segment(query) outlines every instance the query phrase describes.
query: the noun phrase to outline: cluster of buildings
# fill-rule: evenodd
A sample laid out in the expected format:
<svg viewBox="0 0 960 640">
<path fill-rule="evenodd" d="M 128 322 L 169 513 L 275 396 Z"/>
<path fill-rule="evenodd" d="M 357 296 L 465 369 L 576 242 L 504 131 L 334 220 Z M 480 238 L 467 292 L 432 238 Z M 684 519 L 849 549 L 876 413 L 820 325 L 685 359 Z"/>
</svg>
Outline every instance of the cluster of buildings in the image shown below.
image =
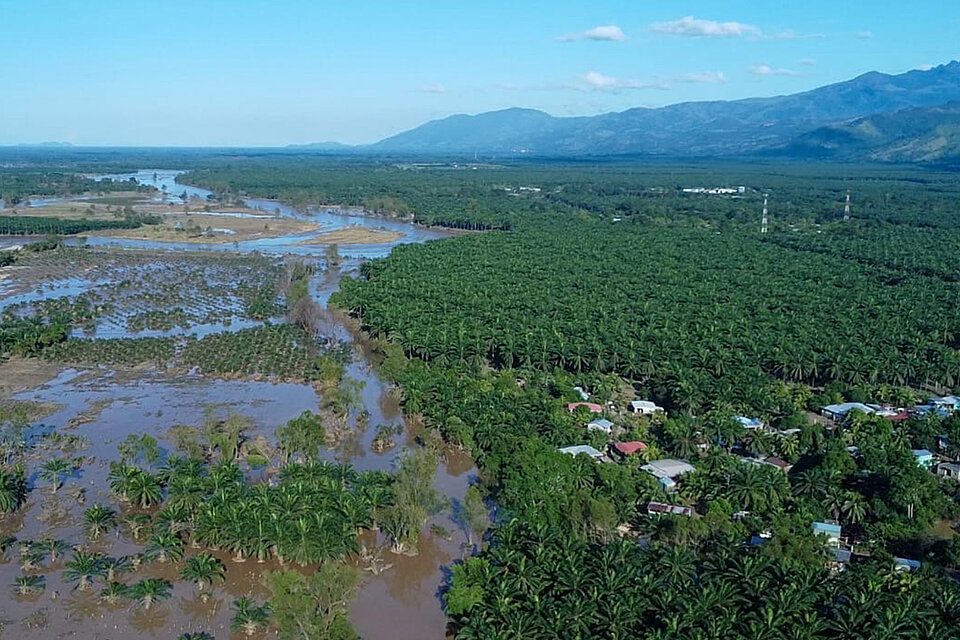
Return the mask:
<svg viewBox="0 0 960 640">
<path fill-rule="evenodd" d="M 744 195 L 746 190 L 747 189 L 743 186 L 733 188 L 727 187 L 715 187 L 711 188 L 703 187 L 683 188 L 681 192 L 689 194 L 716 195 Z"/>
<path fill-rule="evenodd" d="M 895 424 L 916 417 L 922 417 L 933 414 L 946 418 L 960 410 L 960 397 L 951 395 L 931 398 L 924 404 L 906 408 L 896 408 L 887 404 L 868 404 L 856 402 L 849 402 L 824 406 L 821 411 L 822 415 L 837 424 L 845 424 L 855 411 L 863 414 L 883 417 Z M 912 451 L 918 466 L 936 473 L 941 476 L 960 481 L 960 462 L 953 460 L 943 460 L 943 456 L 938 457 L 935 453 L 925 449 L 914 449 Z M 946 451 L 947 443 L 945 435 L 938 438 L 938 448 L 942 451 Z M 856 453 L 856 447 L 850 447 L 851 453 Z"/>
</svg>

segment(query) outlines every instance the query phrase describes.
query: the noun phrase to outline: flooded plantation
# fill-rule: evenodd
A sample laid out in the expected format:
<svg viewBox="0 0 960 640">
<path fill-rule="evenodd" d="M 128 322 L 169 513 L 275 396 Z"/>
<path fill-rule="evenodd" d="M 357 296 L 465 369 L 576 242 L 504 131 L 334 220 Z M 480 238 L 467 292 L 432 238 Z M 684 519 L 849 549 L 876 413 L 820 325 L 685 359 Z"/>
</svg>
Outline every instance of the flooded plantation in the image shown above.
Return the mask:
<svg viewBox="0 0 960 640">
<path fill-rule="evenodd" d="M 0 635 L 33 638 L 170 638 L 189 631 L 206 631 L 218 638 L 263 636 L 261 627 L 235 625 L 235 601 L 248 597 L 261 605 L 271 593 L 263 576 L 283 568 L 312 574 L 317 563 L 293 561 L 276 548 L 248 556 L 236 546 L 212 544 L 193 520 L 171 529 L 170 504 L 160 500 L 129 500 L 116 491 L 116 474 L 135 462 L 148 477 L 164 478 L 169 493 L 193 446 L 215 457 L 200 474 L 216 474 L 223 462 L 240 470 L 244 491 L 281 490 L 290 481 L 279 431 L 306 415 L 320 416 L 324 437 L 315 459 L 353 467 L 347 483 L 377 478 L 364 474 L 395 471 L 406 452 L 422 450 L 423 435 L 418 419 L 403 416 L 397 392 L 375 374 L 371 349 L 342 315 L 326 306 L 342 275 L 356 270 L 364 257 L 382 255 L 395 243 L 427 240 L 440 234 L 389 220 L 391 243 L 356 246 L 333 261 L 328 246 L 298 244 L 303 238 L 287 237 L 220 247 L 215 251 L 122 239 L 90 238 L 85 245 L 39 252 L 0 270 L 0 311 L 7 317 L 65 321 L 69 338 L 40 359 L 13 357 L 0 364 L 0 395 L 7 446 L 12 432 L 20 439 L 26 497 L 19 509 L 0 517 Z M 448 565 L 468 551 L 463 525 L 452 514 L 476 475 L 472 462 L 460 452 L 441 447 L 432 485 L 445 504 L 428 518 L 416 542 L 416 555 L 394 553 L 391 535 L 382 527 L 365 528 L 343 561 L 362 576 L 348 616 L 362 638 L 442 638 L 447 630 L 439 595 Z M 210 554 L 223 569 L 223 577 L 202 589 L 184 577 L 184 566 Z M 312 305 L 306 321 L 283 305 L 295 262 Z M 173 172 L 156 175 L 161 194 L 152 197 L 163 204 L 210 193 L 178 185 Z M 325 231 L 352 226 L 363 220 L 323 211 L 320 222 Z M 163 532 L 181 532 L 165 558 Z M 228 457 L 222 433 L 237 429 Z M 83 564 L 89 559 L 98 568 L 85 578 Z M 150 182 L 153 171 L 129 176 Z"/>
</svg>

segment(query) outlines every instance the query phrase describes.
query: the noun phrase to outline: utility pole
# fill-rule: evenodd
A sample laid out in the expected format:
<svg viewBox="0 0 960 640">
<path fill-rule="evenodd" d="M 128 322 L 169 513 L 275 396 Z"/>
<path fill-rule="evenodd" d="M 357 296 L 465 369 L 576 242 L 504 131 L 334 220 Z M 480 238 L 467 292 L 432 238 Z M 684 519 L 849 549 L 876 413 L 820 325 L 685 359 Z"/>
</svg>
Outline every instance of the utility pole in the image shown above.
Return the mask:
<svg viewBox="0 0 960 640">
<path fill-rule="evenodd" d="M 848 221 L 850 218 L 850 210 L 851 206 L 850 191 L 848 191 L 846 195 L 846 199 L 845 204 L 843 218 L 844 221 Z"/>
<path fill-rule="evenodd" d="M 764 193 L 764 198 L 762 215 L 761 230 L 761 234 L 766 234 L 768 230 L 768 195 Z"/>
</svg>

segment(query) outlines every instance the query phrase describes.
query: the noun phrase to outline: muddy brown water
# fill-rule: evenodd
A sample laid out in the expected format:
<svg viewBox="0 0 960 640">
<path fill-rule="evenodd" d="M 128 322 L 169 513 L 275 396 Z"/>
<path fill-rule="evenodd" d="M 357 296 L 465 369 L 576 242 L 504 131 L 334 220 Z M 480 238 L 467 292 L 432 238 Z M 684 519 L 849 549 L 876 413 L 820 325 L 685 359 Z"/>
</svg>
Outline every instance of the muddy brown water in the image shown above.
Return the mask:
<svg viewBox="0 0 960 640">
<path fill-rule="evenodd" d="M 32 426 L 35 431 L 55 430 L 85 437 L 88 446 L 70 457 L 82 455 L 86 462 L 54 495 L 38 477 L 37 467 L 58 451 L 31 457 L 26 468 L 31 487 L 27 504 L 14 515 L 0 516 L 0 536 L 13 535 L 22 540 L 58 539 L 115 557 L 142 552 L 143 547 L 115 530 L 90 543 L 80 523 L 83 510 L 97 502 L 123 510 L 110 493 L 106 481 L 110 461 L 118 459 L 117 445 L 132 433 L 149 433 L 159 439 L 167 453 L 176 450 L 167 433 L 171 425 L 201 425 L 208 406 L 215 406 L 218 413 L 236 412 L 250 418 L 255 426 L 244 435 L 251 440 L 261 435 L 272 441 L 275 428 L 306 410 L 316 410 L 322 397 L 309 385 L 236 380 L 217 380 L 195 375 L 174 376 L 159 370 L 115 371 L 101 368 L 64 369 L 45 383 L 13 394 L 13 400 L 57 403 L 60 409 Z M 218 638 L 241 638 L 229 631 L 232 601 L 247 594 L 261 601 L 268 596 L 261 575 L 278 567 L 273 562 L 233 562 L 230 554 L 219 554 L 227 567 L 227 580 L 216 588 L 208 602 L 200 601 L 192 584 L 178 580 L 181 563 L 148 563 L 119 579 L 128 583 L 152 576 L 173 581 L 172 597 L 143 612 L 128 603 L 113 605 L 98 602 L 103 579 L 82 593 L 63 580 L 64 558 L 30 573 L 46 577 L 46 588 L 39 596 L 16 597 L 9 587 L 22 572 L 16 546 L 0 559 L 0 638 L 175 638 L 185 631 L 206 631 Z M 444 638 L 448 627 L 439 596 L 450 564 L 466 552 L 466 534 L 448 510 L 432 518 L 420 540 L 418 556 L 395 555 L 378 532 L 366 532 L 361 541 L 378 555 L 381 572 L 372 573 L 368 559 L 354 558 L 364 579 L 351 609 L 351 618 L 360 636 L 369 640 L 422 640 Z M 363 382 L 362 409 L 369 412 L 369 426 L 358 429 L 355 410 L 350 416 L 348 437 L 321 455 L 326 459 L 352 463 L 358 470 L 392 470 L 403 447 L 414 447 L 419 426 L 405 421 L 398 401 L 373 370 L 369 348 L 342 315 L 328 310 L 320 326 L 323 333 L 338 340 L 355 343 L 357 355 L 346 375 Z M 447 451 L 435 477 L 435 486 L 453 501 L 461 500 L 477 473 L 470 459 L 457 451 Z M 337 269 L 316 277 L 310 290 L 324 307 L 343 274 L 355 272 L 361 259 L 349 258 Z M 371 448 L 379 424 L 402 426 L 395 447 L 379 453 Z M 77 501 L 76 490 L 84 489 L 83 504 Z M 50 293 L 64 295 L 52 282 Z"/>
</svg>

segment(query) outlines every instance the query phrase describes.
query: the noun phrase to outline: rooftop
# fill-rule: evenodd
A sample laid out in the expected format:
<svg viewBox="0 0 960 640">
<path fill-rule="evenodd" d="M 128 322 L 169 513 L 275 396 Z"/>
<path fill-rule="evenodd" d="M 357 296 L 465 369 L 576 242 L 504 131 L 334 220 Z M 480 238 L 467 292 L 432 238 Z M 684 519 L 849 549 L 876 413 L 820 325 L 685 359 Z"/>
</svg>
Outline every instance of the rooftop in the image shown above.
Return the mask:
<svg viewBox="0 0 960 640">
<path fill-rule="evenodd" d="M 593 458 L 602 457 L 602 452 L 589 445 L 575 445 L 573 446 L 566 447 L 558 449 L 560 452 L 576 456 L 580 454 L 585 454 Z"/>
<path fill-rule="evenodd" d="M 672 479 L 695 470 L 693 466 L 684 461 L 673 459 L 660 459 L 662 460 L 653 461 L 640 468 L 658 478 L 668 478 Z"/>
<path fill-rule="evenodd" d="M 629 442 L 619 442 L 614 445 L 615 449 L 622 454 L 627 455 L 631 455 L 645 449 L 647 445 L 645 443 L 637 441 L 631 441 Z"/>
</svg>

